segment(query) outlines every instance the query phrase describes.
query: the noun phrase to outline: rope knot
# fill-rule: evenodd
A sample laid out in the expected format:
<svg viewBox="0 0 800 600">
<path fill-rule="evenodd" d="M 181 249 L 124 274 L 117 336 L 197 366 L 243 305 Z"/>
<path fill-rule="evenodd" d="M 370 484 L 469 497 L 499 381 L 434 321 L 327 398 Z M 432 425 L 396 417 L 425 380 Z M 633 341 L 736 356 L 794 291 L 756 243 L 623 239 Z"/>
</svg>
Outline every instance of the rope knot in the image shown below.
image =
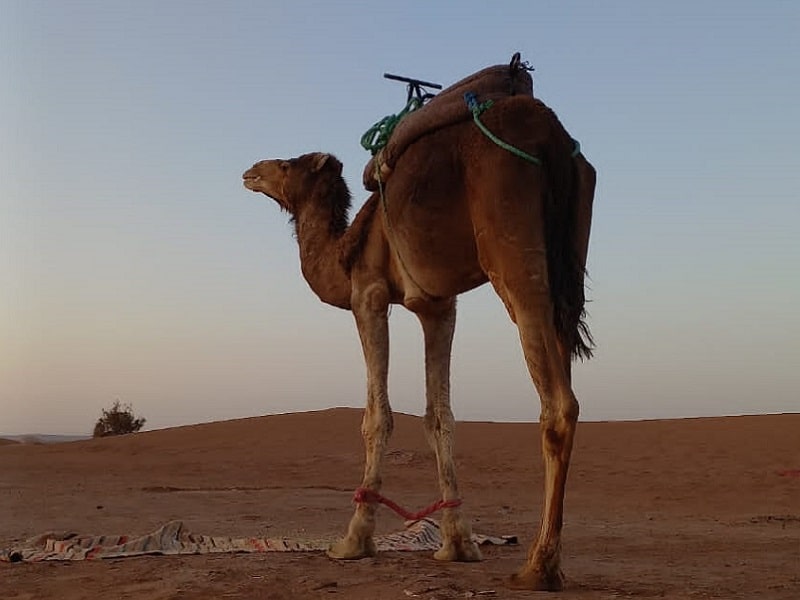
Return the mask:
<svg viewBox="0 0 800 600">
<path fill-rule="evenodd" d="M 493 101 L 491 99 L 481 103 L 478 102 L 476 94 L 473 92 L 466 92 L 463 97 L 468 108 L 475 118 L 476 118 L 493 105 Z"/>
</svg>

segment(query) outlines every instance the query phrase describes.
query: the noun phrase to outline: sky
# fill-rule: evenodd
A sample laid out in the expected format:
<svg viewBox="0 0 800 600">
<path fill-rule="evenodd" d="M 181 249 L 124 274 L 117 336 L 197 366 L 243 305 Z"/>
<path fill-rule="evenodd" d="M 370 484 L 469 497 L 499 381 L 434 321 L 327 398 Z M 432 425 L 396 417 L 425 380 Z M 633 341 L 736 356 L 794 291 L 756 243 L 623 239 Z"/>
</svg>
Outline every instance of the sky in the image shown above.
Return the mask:
<svg viewBox="0 0 800 600">
<path fill-rule="evenodd" d="M 574 367 L 574 383 L 584 420 L 642 419 L 800 411 L 800 243 L 797 239 L 800 179 L 800 3 L 682 0 L 668 3 L 606 1 L 316 2 L 109 0 L 0 0 L 0 396 L 0 433 L 89 433 L 102 409 L 119 400 L 147 419 L 150 428 L 365 403 L 365 369 L 351 313 L 323 305 L 302 280 L 293 229 L 271 200 L 243 189 L 240 174 L 258 160 L 326 150 L 340 159 L 357 208 L 368 197 L 359 181 L 368 156 L 358 141 L 372 123 L 403 108 L 406 89 L 381 77 L 387 71 L 448 85 L 488 65 L 506 63 L 516 50 L 534 66 L 535 94 L 553 108 L 599 173 L 589 260 L 589 322 L 597 342 L 596 358 Z M 540 405 L 524 365 L 517 332 L 490 286 L 462 295 L 453 353 L 453 407 L 458 420 L 536 421 Z M 397 306 L 391 313 L 390 399 L 395 410 L 418 415 L 424 411 L 422 340 L 416 317 Z"/>
</svg>

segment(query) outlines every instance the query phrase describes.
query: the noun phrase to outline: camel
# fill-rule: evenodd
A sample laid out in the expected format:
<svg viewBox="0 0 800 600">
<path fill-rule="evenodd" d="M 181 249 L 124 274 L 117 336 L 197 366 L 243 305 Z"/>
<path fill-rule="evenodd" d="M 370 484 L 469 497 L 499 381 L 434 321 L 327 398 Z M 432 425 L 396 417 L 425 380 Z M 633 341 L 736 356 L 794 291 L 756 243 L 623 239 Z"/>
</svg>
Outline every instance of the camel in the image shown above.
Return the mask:
<svg viewBox="0 0 800 600">
<path fill-rule="evenodd" d="M 571 386 L 571 362 L 576 356 L 589 357 L 591 340 L 584 322 L 584 276 L 596 173 L 549 107 L 531 96 L 521 95 L 500 99 L 482 116 L 485 125 L 510 144 L 542 159 L 541 165 L 532 164 L 491 142 L 471 121 L 465 120 L 430 133 L 409 146 L 397 160 L 390 178 L 366 202 L 348 226 L 351 195 L 341 174 L 342 165 L 331 153 L 315 152 L 287 160 L 261 160 L 243 174 L 244 187 L 272 198 L 291 216 L 299 246 L 302 275 L 321 301 L 353 312 L 367 369 L 367 400 L 361 428 L 366 452 L 364 475 L 347 532 L 327 553 L 337 559 L 358 559 L 376 554 L 373 538 L 377 504 L 373 496 L 381 490 L 384 454 L 394 425 L 387 392 L 389 348 L 388 319 L 390 305 L 400 304 L 418 316 L 424 335 L 426 395 L 425 432 L 436 458 L 443 509 L 441 524 L 443 544 L 433 557 L 450 561 L 478 561 L 482 555 L 471 537 L 471 525 L 462 513 L 453 454 L 455 420 L 450 405 L 450 362 L 458 295 L 490 281 L 518 329 L 526 363 L 541 402 L 540 425 L 544 467 L 544 499 L 539 534 L 529 549 L 526 562 L 509 580 L 513 588 L 559 591 L 563 584 L 560 555 L 564 492 L 579 406 Z"/>
</svg>

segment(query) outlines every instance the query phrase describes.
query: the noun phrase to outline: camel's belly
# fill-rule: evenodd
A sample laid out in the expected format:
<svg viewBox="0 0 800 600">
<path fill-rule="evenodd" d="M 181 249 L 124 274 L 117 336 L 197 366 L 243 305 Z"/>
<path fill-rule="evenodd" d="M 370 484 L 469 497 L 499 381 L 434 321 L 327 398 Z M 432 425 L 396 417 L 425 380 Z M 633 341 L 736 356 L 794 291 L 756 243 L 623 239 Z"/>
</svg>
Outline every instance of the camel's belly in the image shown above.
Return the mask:
<svg viewBox="0 0 800 600">
<path fill-rule="evenodd" d="M 389 210 L 387 231 L 390 245 L 394 248 L 394 257 L 400 269 L 427 294 L 436 297 L 450 297 L 472 289 L 486 282 L 487 278 L 479 264 L 474 234 L 467 213 L 452 206 L 421 206 L 409 203 L 404 207 L 398 207 L 393 211 Z"/>
</svg>

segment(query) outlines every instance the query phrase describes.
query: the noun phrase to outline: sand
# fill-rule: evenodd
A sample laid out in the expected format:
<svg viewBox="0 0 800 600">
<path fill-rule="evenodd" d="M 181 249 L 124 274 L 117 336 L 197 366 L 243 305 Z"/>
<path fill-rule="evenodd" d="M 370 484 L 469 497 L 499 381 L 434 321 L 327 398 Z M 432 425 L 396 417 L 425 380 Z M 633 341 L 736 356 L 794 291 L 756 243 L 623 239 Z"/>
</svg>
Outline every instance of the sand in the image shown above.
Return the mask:
<svg viewBox="0 0 800 600">
<path fill-rule="evenodd" d="M 0 597 L 5 599 L 82 598 L 338 598 L 360 600 L 407 598 L 651 598 L 800 599 L 800 417 L 794 414 L 665 421 L 580 424 L 568 486 L 563 547 L 567 588 L 558 595 L 512 591 L 504 588 L 505 577 L 521 564 L 538 523 L 542 478 L 537 424 L 458 423 L 456 449 L 464 506 L 478 532 L 519 535 L 521 546 L 485 548 L 483 563 L 443 565 L 426 553 L 389 553 L 358 562 L 336 562 L 319 553 L 128 558 L 92 562 L 17 564 L 0 563 Z M 141 433 L 129 436 L 49 445 L 3 445 L 0 449 L 0 548 L 47 530 L 140 535 L 178 518 L 194 531 L 212 535 L 320 538 L 342 533 L 351 512 L 350 498 L 361 477 L 360 410 L 335 409 L 321 412 L 272 416 Z M 437 499 L 433 455 L 425 445 L 420 418 L 398 415 L 384 479 L 384 494 L 415 510 Z M 381 532 L 401 528 L 401 520 L 383 507 L 379 515 Z"/>
</svg>

